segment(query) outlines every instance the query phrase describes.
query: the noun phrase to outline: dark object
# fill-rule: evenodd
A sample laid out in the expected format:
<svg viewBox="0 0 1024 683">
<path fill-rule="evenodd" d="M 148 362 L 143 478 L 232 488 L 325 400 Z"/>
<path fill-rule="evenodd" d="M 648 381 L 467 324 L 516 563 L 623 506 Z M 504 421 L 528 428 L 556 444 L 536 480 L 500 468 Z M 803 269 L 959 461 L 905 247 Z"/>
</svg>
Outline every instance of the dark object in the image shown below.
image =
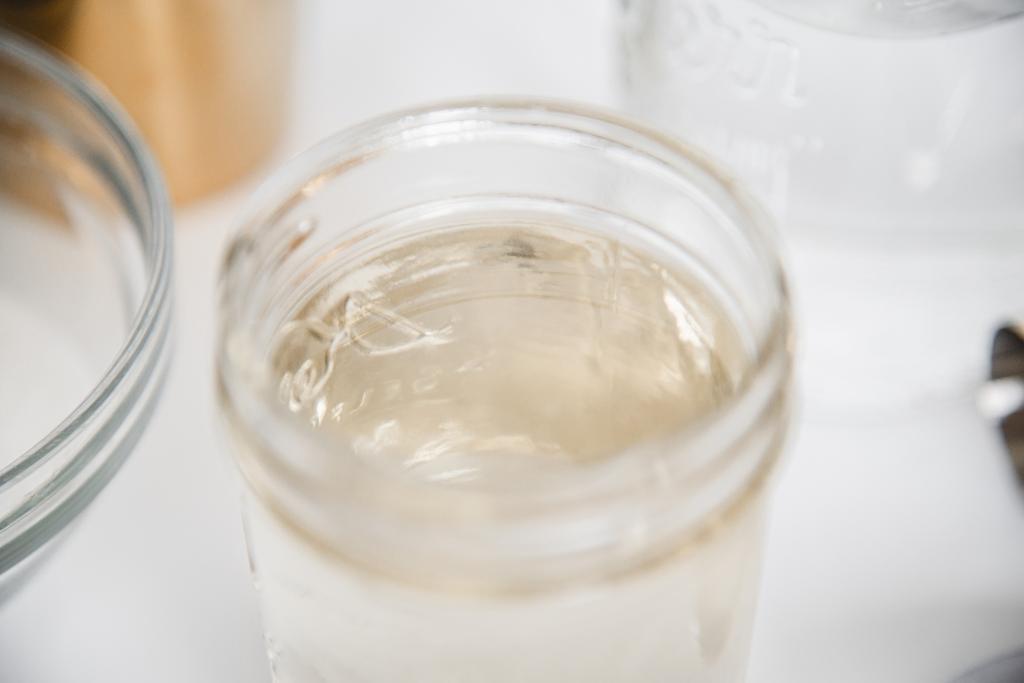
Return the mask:
<svg viewBox="0 0 1024 683">
<path fill-rule="evenodd" d="M 955 679 L 952 683 L 1024 683 L 1024 650 L 1004 656 L 973 669 Z"/>
<path fill-rule="evenodd" d="M 998 330 L 993 340 L 991 370 L 991 380 L 1014 380 L 1024 383 L 1024 322 L 1016 322 L 1007 325 Z M 1024 404 L 1020 404 L 1003 416 L 1000 422 L 1000 428 L 1020 480 L 1024 483 Z M 1024 667 L 1018 677 L 1013 681 L 1024 681 Z"/>
</svg>

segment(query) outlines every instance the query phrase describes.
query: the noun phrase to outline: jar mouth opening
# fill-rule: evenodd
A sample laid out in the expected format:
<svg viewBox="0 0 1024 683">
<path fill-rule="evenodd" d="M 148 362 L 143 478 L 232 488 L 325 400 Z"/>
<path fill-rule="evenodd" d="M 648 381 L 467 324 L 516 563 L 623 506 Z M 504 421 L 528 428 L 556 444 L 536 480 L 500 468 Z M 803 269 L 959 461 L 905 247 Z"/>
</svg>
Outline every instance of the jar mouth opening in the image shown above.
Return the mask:
<svg viewBox="0 0 1024 683">
<path fill-rule="evenodd" d="M 84 157 L 116 200 L 140 241 L 146 281 L 121 344 L 94 388 L 55 428 L 0 470 L 0 496 L 26 500 L 0 520 L 0 573 L 52 537 L 81 510 L 107 481 L 126 452 L 112 453 L 107 442 L 133 443 L 146 419 L 166 364 L 166 347 L 170 313 L 173 228 L 170 203 L 159 169 L 129 119 L 96 81 L 35 42 L 0 29 L 0 59 L 33 79 L 54 87 L 69 97 L 98 128 L 128 169 L 127 175 L 87 149 L 75 149 L 74 154 Z M 4 547 L 6 534 L 33 538 Z M 57 462 L 53 473 L 38 480 L 42 469 Z"/>
<path fill-rule="evenodd" d="M 790 327 L 785 280 L 776 254 L 774 234 L 763 214 L 739 188 L 700 153 L 665 135 L 611 113 L 556 101 L 529 99 L 492 98 L 423 107 L 381 117 L 338 134 L 296 158 L 256 193 L 241 230 L 230 245 L 222 277 L 222 311 L 219 368 L 220 391 L 229 421 L 236 420 L 255 434 L 259 463 L 242 464 L 244 473 L 257 490 L 268 488 L 270 480 L 287 480 L 301 487 L 317 487 L 316 475 L 281 462 L 274 454 L 287 446 L 277 441 L 268 425 L 283 426 L 291 449 L 323 450 L 317 438 L 276 402 L 262 400 L 256 383 L 240 358 L 257 358 L 261 351 L 247 347 L 238 331 L 249 326 L 253 301 L 245 301 L 260 266 L 254 245 L 289 208 L 316 194 L 322 185 L 373 157 L 381 150 L 431 136 L 485 135 L 496 126 L 513 125 L 538 132 L 553 129 L 570 131 L 617 154 L 624 150 L 644 158 L 664 173 L 693 177 L 715 189 L 717 201 L 727 197 L 736 228 L 742 230 L 745 244 L 767 268 L 779 302 L 768 330 L 759 336 L 740 384 L 719 406 L 653 443 L 638 444 L 638 451 L 672 444 L 672 459 L 681 460 L 696 450 L 730 451 L 770 412 L 784 407 L 790 373 Z M 538 489 L 505 495 L 456 488 L 363 467 L 353 470 L 344 493 L 375 507 L 393 506 L 419 518 L 472 519 L 485 509 L 487 518 L 540 517 L 581 505 L 610 503 L 637 484 L 627 466 L 639 458 L 617 456 L 571 472 Z M 745 477 L 749 485 L 772 463 L 767 453 Z"/>
</svg>

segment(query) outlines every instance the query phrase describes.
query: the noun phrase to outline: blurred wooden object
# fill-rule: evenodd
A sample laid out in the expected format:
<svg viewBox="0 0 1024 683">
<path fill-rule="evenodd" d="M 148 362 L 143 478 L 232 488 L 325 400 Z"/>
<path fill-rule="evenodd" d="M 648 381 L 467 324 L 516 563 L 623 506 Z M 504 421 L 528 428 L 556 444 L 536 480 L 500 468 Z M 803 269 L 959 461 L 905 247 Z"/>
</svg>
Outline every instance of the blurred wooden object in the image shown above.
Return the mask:
<svg viewBox="0 0 1024 683">
<path fill-rule="evenodd" d="M 186 202 L 221 188 L 257 166 L 271 152 L 283 128 L 288 98 L 288 78 L 293 39 L 294 9 L 293 0 L 0 0 L 0 22 L 54 45 L 105 84 L 137 124 L 161 164 L 175 201 Z"/>
</svg>

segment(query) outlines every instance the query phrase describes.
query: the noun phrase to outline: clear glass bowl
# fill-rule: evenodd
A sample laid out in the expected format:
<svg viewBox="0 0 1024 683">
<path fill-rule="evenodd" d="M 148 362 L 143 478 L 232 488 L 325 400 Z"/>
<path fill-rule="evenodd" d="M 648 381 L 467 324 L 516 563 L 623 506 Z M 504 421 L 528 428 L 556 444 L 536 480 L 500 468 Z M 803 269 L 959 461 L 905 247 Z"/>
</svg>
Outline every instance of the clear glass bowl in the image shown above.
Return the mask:
<svg viewBox="0 0 1024 683">
<path fill-rule="evenodd" d="M 41 48 L 9 33 L 0 32 L 0 373 L 0 596 L 2 600 L 112 477 L 136 443 L 148 421 L 168 363 L 168 333 L 171 305 L 172 213 L 159 171 L 128 120 L 85 76 Z"/>
</svg>

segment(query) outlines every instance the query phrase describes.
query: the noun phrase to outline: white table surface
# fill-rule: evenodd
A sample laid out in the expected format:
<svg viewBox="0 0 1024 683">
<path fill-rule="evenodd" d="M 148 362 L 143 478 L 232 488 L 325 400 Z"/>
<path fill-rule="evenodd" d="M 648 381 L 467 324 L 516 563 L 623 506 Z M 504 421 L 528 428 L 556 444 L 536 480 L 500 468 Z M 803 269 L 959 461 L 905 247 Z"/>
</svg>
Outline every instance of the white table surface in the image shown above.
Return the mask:
<svg viewBox="0 0 1024 683">
<path fill-rule="evenodd" d="M 944 681 L 971 664 L 1024 645 L 1024 501 L 993 429 L 975 415 L 966 401 L 912 419 L 871 426 L 804 420 L 783 470 L 773 513 L 762 596 L 749 681 L 769 683 Z M 229 192 L 178 212 L 176 354 L 162 403 L 136 453 L 48 564 L 0 612 L 0 683 L 261 683 L 269 680 L 241 533 L 234 474 L 217 431 L 212 379 L 215 282 L 222 246 L 244 199 L 265 168 Z M 448 97 L 490 93 L 535 94 L 614 104 L 614 5 L 603 0 L 307 2 L 299 2 L 298 48 L 292 97 L 295 115 L 281 150 L 282 159 L 346 125 L 388 109 Z"/>
</svg>

